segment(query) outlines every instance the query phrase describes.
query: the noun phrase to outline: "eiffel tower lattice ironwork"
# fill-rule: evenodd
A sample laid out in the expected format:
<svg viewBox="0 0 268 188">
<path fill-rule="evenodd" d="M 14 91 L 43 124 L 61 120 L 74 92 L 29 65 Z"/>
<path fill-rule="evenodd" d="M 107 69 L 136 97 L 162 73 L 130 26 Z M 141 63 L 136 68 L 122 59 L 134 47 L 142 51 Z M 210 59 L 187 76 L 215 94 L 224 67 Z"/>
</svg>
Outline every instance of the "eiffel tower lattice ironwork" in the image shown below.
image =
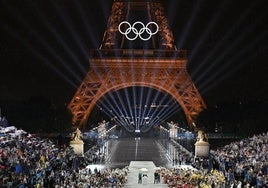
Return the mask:
<svg viewBox="0 0 268 188">
<path fill-rule="evenodd" d="M 73 125 L 81 128 L 85 125 L 90 114 L 99 99 L 109 92 L 111 92 L 128 87 L 133 87 L 138 86 L 152 88 L 162 92 L 170 94 L 179 104 L 183 110 L 189 125 L 193 127 L 195 118 L 205 107 L 205 104 L 197 89 L 191 79 L 186 69 L 187 58 L 185 50 L 177 50 L 174 44 L 173 34 L 169 28 L 165 15 L 163 6 L 160 1 L 132 0 L 114 0 L 111 12 L 101 45 L 99 49 L 91 51 L 89 62 L 90 62 L 89 71 L 68 106 L 73 115 Z M 155 22 L 158 26 L 158 32 L 147 41 L 139 39 L 132 41 L 128 40 L 125 35 L 121 34 L 118 27 L 123 20 L 133 24 L 137 20 L 142 20 L 143 23 Z"/>
</svg>

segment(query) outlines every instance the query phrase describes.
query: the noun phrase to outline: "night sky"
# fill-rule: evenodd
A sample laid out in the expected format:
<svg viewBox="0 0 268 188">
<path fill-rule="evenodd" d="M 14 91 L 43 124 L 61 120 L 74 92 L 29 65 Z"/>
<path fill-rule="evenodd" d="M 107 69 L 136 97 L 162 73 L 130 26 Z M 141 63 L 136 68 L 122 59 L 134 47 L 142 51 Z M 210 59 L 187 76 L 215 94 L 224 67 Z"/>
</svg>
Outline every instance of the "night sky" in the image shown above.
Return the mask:
<svg viewBox="0 0 268 188">
<path fill-rule="evenodd" d="M 26 100 L 32 96 L 41 96 L 62 103 L 68 104 L 87 72 L 89 64 L 89 50 L 99 48 L 113 1 L 109 0 L 19 0 L 0 0 L 0 21 L 1 25 L 0 54 L 1 61 L 0 70 L 0 100 Z M 267 57 L 268 47 L 268 0 L 223 0 L 219 1 L 211 0 L 168 0 L 164 2 L 166 14 L 178 48 L 188 50 L 188 70 L 207 105 L 214 105 L 225 102 L 242 101 L 266 101 L 268 97 L 268 74 Z"/>
</svg>

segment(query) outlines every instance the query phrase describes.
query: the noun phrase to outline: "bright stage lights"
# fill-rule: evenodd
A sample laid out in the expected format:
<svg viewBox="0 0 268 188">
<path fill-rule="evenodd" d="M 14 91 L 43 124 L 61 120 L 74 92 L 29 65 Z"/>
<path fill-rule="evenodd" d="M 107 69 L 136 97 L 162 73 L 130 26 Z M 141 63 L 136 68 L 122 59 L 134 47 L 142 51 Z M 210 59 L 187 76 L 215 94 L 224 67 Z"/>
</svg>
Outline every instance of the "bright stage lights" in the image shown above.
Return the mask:
<svg viewBox="0 0 268 188">
<path fill-rule="evenodd" d="M 151 88 L 137 87 L 132 88 L 128 87 L 108 94 L 101 99 L 97 106 L 102 106 L 102 111 L 112 119 L 117 125 L 125 127 L 129 132 L 135 132 L 135 130 L 139 130 L 142 132 L 146 132 L 154 126 L 158 126 L 166 120 L 173 116 L 176 113 L 180 113 L 179 105 L 175 103 L 173 98 L 158 91 Z M 159 102 L 152 102 L 152 99 Z M 133 100 L 139 103 L 134 104 Z M 153 96 L 158 96 L 154 99 Z M 112 108 L 112 113 L 110 112 Z"/>
</svg>

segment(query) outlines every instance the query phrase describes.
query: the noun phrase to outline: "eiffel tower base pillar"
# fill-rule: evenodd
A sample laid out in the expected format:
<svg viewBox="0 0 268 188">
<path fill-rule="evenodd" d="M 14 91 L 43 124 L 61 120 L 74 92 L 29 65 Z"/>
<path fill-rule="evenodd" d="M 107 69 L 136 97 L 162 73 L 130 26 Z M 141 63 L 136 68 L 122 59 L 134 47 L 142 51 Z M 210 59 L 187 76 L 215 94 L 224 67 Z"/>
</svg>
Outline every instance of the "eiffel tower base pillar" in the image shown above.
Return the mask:
<svg viewBox="0 0 268 188">
<path fill-rule="evenodd" d="M 84 142 L 81 140 L 77 141 L 70 141 L 70 144 L 69 144 L 73 149 L 75 154 L 80 155 L 78 156 L 83 156 L 84 154 Z"/>
</svg>

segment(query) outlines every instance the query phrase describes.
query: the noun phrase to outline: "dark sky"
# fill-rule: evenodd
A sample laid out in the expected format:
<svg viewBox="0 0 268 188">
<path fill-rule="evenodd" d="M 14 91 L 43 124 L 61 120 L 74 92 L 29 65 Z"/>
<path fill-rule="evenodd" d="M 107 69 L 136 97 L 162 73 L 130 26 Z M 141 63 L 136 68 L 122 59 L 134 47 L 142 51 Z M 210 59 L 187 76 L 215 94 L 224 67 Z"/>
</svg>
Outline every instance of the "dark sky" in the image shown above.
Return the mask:
<svg viewBox="0 0 268 188">
<path fill-rule="evenodd" d="M 0 0 L 0 21 L 1 25 L 0 54 L 1 61 L 0 70 L 0 100 L 26 99 L 32 96 L 42 96 L 68 104 L 88 70 L 88 64 L 89 50 L 99 48 L 113 1 L 109 0 L 100 0 L 96 1 L 86 0 Z M 268 0 L 223 0 L 219 1 L 211 0 L 169 0 L 164 3 L 170 27 L 173 32 L 177 47 L 188 50 L 188 70 L 208 105 L 213 105 L 227 101 L 264 100 L 268 99 L 268 68 L 267 64 L 268 40 Z"/>
</svg>

